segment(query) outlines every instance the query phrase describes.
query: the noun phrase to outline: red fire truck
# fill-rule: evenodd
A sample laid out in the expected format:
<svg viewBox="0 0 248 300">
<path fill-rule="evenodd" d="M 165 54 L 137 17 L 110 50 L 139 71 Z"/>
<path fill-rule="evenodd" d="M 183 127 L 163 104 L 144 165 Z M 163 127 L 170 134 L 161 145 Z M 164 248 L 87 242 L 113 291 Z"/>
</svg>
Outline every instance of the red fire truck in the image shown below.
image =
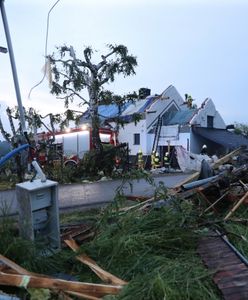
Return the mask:
<svg viewBox="0 0 248 300">
<path fill-rule="evenodd" d="M 93 148 L 92 139 L 92 128 L 82 126 L 81 128 L 65 129 L 67 130 L 55 132 L 55 141 L 48 147 L 42 147 L 42 143 L 45 145 L 49 144 L 48 141 L 52 139 L 53 135 L 50 133 L 39 133 L 38 138 L 39 144 L 41 145 L 41 149 L 38 156 L 40 164 L 45 164 L 49 158 L 48 157 L 48 151 L 53 153 L 52 160 L 59 160 L 59 158 L 62 158 L 64 162 L 64 165 L 69 165 L 74 166 L 83 158 L 84 154 Z M 117 132 L 107 128 L 100 128 L 99 131 L 101 142 L 104 144 L 111 144 L 115 146 L 117 145 Z"/>
</svg>

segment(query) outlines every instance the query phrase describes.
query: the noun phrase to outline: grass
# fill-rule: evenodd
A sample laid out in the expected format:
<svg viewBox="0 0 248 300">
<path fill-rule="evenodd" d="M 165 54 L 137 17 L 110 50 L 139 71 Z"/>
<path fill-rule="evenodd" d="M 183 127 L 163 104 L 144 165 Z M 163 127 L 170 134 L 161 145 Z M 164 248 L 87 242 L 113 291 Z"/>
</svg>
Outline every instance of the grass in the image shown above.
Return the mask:
<svg viewBox="0 0 248 300">
<path fill-rule="evenodd" d="M 113 297 L 104 297 L 108 299 L 145 299 L 149 300 L 158 299 L 220 299 L 219 294 L 212 282 L 211 276 L 202 264 L 196 252 L 199 235 L 192 226 L 192 220 L 187 224 L 184 213 L 176 211 L 170 208 L 163 208 L 158 210 L 153 209 L 144 214 L 138 212 L 130 213 L 119 217 L 110 223 L 101 223 L 98 236 L 92 241 L 82 246 L 83 253 L 85 252 L 107 270 L 129 282 L 120 295 Z M 80 280 L 89 280 L 89 274 L 82 274 Z"/>
</svg>

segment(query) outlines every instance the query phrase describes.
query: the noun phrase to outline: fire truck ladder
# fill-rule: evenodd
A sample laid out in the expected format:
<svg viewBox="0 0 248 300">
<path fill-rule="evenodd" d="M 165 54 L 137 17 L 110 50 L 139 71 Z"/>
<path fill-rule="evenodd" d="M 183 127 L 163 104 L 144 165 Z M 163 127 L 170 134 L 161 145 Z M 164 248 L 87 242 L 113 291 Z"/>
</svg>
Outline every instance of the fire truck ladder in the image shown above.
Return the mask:
<svg viewBox="0 0 248 300">
<path fill-rule="evenodd" d="M 156 152 L 157 150 L 158 145 L 160 137 L 161 130 L 162 124 L 162 118 L 160 114 L 158 117 L 158 118 L 155 129 L 155 134 L 153 143 L 152 152 Z"/>
</svg>

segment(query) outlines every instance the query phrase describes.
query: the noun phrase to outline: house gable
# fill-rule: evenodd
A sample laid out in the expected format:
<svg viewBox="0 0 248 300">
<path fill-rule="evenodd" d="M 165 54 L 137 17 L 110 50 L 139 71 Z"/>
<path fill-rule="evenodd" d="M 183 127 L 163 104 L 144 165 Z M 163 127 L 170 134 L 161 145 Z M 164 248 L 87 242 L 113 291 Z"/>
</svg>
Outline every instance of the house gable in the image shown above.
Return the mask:
<svg viewBox="0 0 248 300">
<path fill-rule="evenodd" d="M 163 116 L 167 110 L 169 115 L 169 110 L 173 111 L 180 110 L 180 106 L 183 105 L 184 101 L 183 99 L 174 86 L 170 85 L 158 98 L 157 101 L 153 102 L 149 109 L 147 109 L 146 114 L 146 119 L 147 129 L 148 131 L 154 126 L 157 121 L 158 116 Z M 166 117 L 165 115 L 164 119 L 165 121 Z M 170 115 L 171 119 L 172 115 Z"/>
<path fill-rule="evenodd" d="M 215 106 L 213 102 L 210 98 L 207 98 L 202 104 L 201 106 L 195 114 L 190 121 L 190 125 L 194 125 L 195 126 L 211 128 L 224 129 L 226 128 L 226 125 L 224 121 L 217 110 L 216 110 Z"/>
</svg>

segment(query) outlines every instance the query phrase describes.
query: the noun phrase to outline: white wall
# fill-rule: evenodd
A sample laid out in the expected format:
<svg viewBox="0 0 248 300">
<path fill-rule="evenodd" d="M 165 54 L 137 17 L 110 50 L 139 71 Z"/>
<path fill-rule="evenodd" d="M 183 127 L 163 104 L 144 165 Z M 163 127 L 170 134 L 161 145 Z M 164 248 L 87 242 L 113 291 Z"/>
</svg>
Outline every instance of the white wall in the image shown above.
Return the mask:
<svg viewBox="0 0 248 300">
<path fill-rule="evenodd" d="M 215 106 L 213 102 L 210 98 L 207 98 L 203 103 L 197 114 L 193 117 L 190 123 L 192 125 L 194 124 L 201 127 L 207 127 L 207 116 L 212 116 L 214 117 L 214 121 L 213 128 L 224 129 L 226 128 L 226 125 L 224 121 L 217 110 L 216 110 Z"/>
<path fill-rule="evenodd" d="M 124 128 L 120 128 L 118 138 L 120 143 L 128 143 L 130 151 L 130 155 L 136 155 L 141 148 L 143 155 L 147 155 L 147 143 L 146 124 L 146 120 L 142 120 L 137 123 L 137 125 L 133 122 L 125 125 Z M 134 136 L 135 132 L 140 134 L 140 145 L 134 145 Z"/>
</svg>

